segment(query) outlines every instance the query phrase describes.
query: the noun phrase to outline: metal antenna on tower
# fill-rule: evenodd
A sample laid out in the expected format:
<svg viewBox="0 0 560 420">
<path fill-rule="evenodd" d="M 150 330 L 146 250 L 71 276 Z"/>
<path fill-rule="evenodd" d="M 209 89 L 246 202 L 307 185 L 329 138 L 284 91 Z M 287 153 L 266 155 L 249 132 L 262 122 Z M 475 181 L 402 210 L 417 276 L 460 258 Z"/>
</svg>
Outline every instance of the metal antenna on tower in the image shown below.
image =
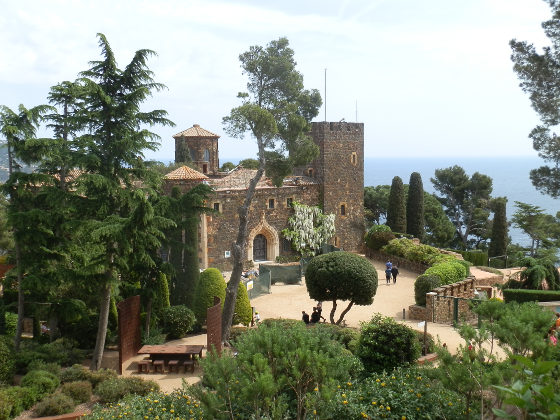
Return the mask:
<svg viewBox="0 0 560 420">
<path fill-rule="evenodd" d="M 325 123 L 327 120 L 327 105 L 326 86 L 326 82 L 327 70 L 325 67 L 324 72 L 324 114 L 325 114 L 324 119 Z"/>
</svg>

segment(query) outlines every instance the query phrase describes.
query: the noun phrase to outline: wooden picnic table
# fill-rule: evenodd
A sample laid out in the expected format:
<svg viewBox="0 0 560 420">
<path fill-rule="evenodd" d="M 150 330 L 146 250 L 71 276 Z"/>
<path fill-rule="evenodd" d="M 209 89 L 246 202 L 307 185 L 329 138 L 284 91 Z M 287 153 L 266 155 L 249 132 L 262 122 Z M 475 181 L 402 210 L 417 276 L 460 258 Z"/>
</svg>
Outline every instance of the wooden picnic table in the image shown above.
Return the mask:
<svg viewBox="0 0 560 420">
<path fill-rule="evenodd" d="M 138 352 L 138 354 L 149 354 L 151 359 L 162 359 L 167 360 L 175 358 L 183 359 L 187 357 L 193 360 L 195 355 L 202 359 L 202 351 L 204 347 L 203 345 L 167 345 L 143 345 Z"/>
</svg>

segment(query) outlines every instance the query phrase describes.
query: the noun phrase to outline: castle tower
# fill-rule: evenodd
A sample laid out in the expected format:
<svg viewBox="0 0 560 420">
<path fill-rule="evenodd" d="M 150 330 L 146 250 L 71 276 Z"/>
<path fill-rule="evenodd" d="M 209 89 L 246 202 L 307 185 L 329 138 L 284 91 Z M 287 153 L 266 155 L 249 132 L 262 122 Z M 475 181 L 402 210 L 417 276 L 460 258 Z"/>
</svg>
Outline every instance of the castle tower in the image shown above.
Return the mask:
<svg viewBox="0 0 560 420">
<path fill-rule="evenodd" d="M 204 174 L 213 174 L 217 173 L 219 166 L 218 141 L 219 136 L 199 126 L 198 124 L 194 124 L 193 127 L 187 129 L 173 136 L 175 140 L 175 162 L 177 163 L 192 160 L 200 172 Z"/>
<path fill-rule="evenodd" d="M 347 251 L 361 252 L 365 230 L 363 201 L 364 187 L 364 123 L 332 122 L 313 122 L 312 127 L 312 137 L 320 149 L 319 157 L 306 167 L 306 175 L 317 178 L 322 184 L 323 208 L 325 213 L 332 213 L 336 215 L 335 224 L 336 232 L 333 244 Z"/>
</svg>

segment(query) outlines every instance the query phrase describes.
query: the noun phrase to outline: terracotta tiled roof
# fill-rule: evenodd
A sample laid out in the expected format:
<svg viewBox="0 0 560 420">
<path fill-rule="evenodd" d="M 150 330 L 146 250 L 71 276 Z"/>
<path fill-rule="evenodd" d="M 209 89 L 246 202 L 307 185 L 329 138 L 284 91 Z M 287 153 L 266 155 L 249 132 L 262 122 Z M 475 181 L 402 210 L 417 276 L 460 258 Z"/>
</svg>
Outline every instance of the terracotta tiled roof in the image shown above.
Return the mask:
<svg viewBox="0 0 560 420">
<path fill-rule="evenodd" d="M 211 185 L 217 190 L 240 190 L 247 189 L 251 180 L 255 175 L 257 171 L 250 169 L 239 168 L 234 170 L 224 177 L 210 180 Z M 284 179 L 284 186 L 292 186 L 318 184 L 318 182 L 313 178 L 302 176 L 291 176 Z M 263 176 L 257 185 L 257 189 L 266 188 L 272 188 L 274 187 L 270 179 L 266 178 Z"/>
<path fill-rule="evenodd" d="M 182 166 L 169 173 L 164 176 L 165 179 L 184 180 L 201 180 L 209 178 L 205 175 L 187 166 Z"/>
<path fill-rule="evenodd" d="M 173 138 L 187 137 L 200 138 L 217 138 L 221 137 L 201 127 L 197 124 L 194 124 L 193 127 L 187 129 L 177 134 L 173 135 Z"/>
</svg>

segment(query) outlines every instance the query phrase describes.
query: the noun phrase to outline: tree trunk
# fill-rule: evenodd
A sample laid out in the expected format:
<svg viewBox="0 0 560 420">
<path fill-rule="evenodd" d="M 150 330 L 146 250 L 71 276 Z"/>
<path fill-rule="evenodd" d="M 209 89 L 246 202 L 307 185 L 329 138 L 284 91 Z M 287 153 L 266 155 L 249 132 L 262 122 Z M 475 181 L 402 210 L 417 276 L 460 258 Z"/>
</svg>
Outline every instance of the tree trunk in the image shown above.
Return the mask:
<svg viewBox="0 0 560 420">
<path fill-rule="evenodd" d="M 101 365 L 104 349 L 106 337 L 110 305 L 111 291 L 111 284 L 108 280 L 101 290 L 101 299 L 99 317 L 98 328 L 95 347 L 92 358 L 90 369 L 95 371 L 99 369 Z M 111 270 L 106 277 L 111 277 Z"/>
<path fill-rule="evenodd" d="M 17 268 L 18 290 L 18 314 L 16 332 L 14 340 L 14 347 L 17 352 L 20 346 L 23 329 L 24 309 L 24 301 L 23 278 L 23 270 L 21 258 L 21 250 L 17 239 L 15 240 L 16 262 Z"/>
<path fill-rule="evenodd" d="M 347 312 L 351 309 L 354 303 L 352 300 L 347 307 L 347 308 L 342 311 L 338 320 L 336 323 L 339 326 L 342 321 Z"/>
<path fill-rule="evenodd" d="M 239 219 L 239 228 L 237 238 L 232 250 L 233 258 L 233 267 L 231 276 L 226 289 L 226 295 L 222 315 L 222 341 L 226 342 L 229 338 L 235 306 L 238 287 L 241 280 L 241 276 L 243 269 L 243 263 L 246 258 L 247 241 L 248 231 L 248 218 L 251 203 L 258 183 L 264 173 L 265 168 L 264 145 L 262 139 L 257 139 L 259 150 L 259 168 L 249 184 L 243 205 L 238 209 Z"/>
<path fill-rule="evenodd" d="M 335 314 L 337 308 L 337 304 L 336 300 L 333 300 L 333 304 L 332 309 L 330 313 L 330 320 L 331 324 L 335 324 L 334 318 L 334 314 Z"/>
</svg>

